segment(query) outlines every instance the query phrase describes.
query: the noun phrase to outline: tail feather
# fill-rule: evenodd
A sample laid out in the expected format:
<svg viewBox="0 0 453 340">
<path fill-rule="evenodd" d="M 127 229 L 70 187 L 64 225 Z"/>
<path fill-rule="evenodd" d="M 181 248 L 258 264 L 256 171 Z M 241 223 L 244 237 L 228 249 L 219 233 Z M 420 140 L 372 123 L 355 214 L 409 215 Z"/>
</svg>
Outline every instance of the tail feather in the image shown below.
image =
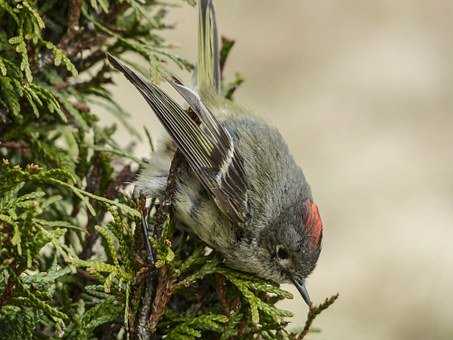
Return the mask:
<svg viewBox="0 0 453 340">
<path fill-rule="evenodd" d="M 215 12 L 212 0 L 199 0 L 199 16 L 198 39 L 198 50 L 197 73 L 197 82 L 198 92 L 202 94 L 207 91 L 208 92 L 220 93 L 220 60 L 218 35 Z"/>
</svg>

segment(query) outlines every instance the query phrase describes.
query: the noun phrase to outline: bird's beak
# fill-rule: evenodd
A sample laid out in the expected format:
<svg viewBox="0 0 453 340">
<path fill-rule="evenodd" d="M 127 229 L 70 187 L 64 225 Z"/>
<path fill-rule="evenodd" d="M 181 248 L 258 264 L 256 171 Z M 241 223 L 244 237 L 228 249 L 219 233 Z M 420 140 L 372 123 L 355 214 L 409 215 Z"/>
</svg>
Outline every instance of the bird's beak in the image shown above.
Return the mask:
<svg viewBox="0 0 453 340">
<path fill-rule="evenodd" d="M 312 303 L 310 299 L 309 294 L 305 286 L 305 281 L 306 280 L 302 279 L 293 278 L 292 280 L 295 286 L 298 290 L 300 293 L 306 304 L 310 307 L 312 306 Z"/>
</svg>

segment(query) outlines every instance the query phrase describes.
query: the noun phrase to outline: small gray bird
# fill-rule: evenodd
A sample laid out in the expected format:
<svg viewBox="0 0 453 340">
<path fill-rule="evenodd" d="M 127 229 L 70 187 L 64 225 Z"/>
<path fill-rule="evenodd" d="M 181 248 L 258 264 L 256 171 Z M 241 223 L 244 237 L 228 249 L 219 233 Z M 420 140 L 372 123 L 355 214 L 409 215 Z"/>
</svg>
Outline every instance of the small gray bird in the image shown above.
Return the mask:
<svg viewBox="0 0 453 340">
<path fill-rule="evenodd" d="M 157 86 L 149 82 L 112 56 L 107 56 L 112 65 L 124 74 L 143 96 L 163 125 L 170 136 L 152 156 L 150 163 L 143 169 L 136 182 L 135 192 L 158 198 L 164 192 L 171 160 L 177 148 L 185 158 L 185 165 L 181 175 L 177 179 L 177 188 L 174 206 L 176 220 L 215 250 L 222 254 L 228 266 L 280 283 L 293 282 L 307 304 L 312 305 L 304 281 L 314 269 L 320 253 L 323 227 L 317 206 L 313 203 L 311 191 L 301 168 L 296 164 L 279 132 L 254 115 L 220 96 L 220 73 L 218 39 L 214 8 L 211 0 L 199 0 L 198 61 L 196 71 L 196 84 L 192 90 L 171 76 L 167 80 L 188 104 L 199 120 L 199 124 L 193 121 L 186 111 Z"/>
</svg>

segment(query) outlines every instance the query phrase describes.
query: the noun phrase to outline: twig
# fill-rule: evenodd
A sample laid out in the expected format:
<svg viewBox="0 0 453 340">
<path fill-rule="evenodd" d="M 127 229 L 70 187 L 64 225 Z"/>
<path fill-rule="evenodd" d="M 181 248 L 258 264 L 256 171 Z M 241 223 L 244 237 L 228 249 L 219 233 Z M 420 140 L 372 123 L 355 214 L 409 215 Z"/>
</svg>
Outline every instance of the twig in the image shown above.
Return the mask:
<svg viewBox="0 0 453 340">
<path fill-rule="evenodd" d="M 22 142 L 11 141 L 5 142 L 0 141 L 0 147 L 8 148 L 9 149 L 13 149 L 17 150 L 21 152 L 29 151 L 29 146 Z"/>
<path fill-rule="evenodd" d="M 141 309 L 139 309 L 137 326 L 135 331 L 137 336 L 139 340 L 145 340 L 150 339 L 151 334 L 147 326 L 148 316 L 150 312 L 151 306 L 151 302 L 153 297 L 154 285 L 155 278 L 152 272 L 149 272 L 148 278 L 144 282 L 145 292 L 142 297 Z"/>
<path fill-rule="evenodd" d="M 156 275 L 151 266 L 148 262 L 143 261 L 141 257 L 137 255 L 136 260 L 137 264 L 142 268 L 136 273 L 136 281 L 139 282 L 139 286 L 136 297 L 138 302 L 140 300 L 140 306 L 136 314 L 137 321 L 132 320 L 132 327 L 130 328 L 131 338 L 135 339 L 146 340 L 150 339 L 151 335 L 147 327 L 147 323 L 151 309 L 151 304 L 153 300 Z M 146 197 L 140 196 L 137 202 L 137 204 L 142 216 L 142 228 L 148 228 L 144 223 L 143 219 L 148 218 L 148 211 L 153 208 L 153 203 L 148 209 L 146 205 Z M 135 237 L 137 247 L 143 247 L 143 244 L 150 241 L 145 239 L 146 238 L 146 234 L 137 231 Z"/>
<path fill-rule="evenodd" d="M 88 271 L 79 269 L 78 268 L 77 273 L 78 275 L 84 279 L 90 282 L 97 282 L 97 278 L 89 273 Z"/>
<path fill-rule="evenodd" d="M 59 46 L 61 49 L 65 50 L 74 38 L 79 30 L 79 23 L 81 12 L 81 8 L 84 0 L 70 0 L 69 3 L 68 16 L 67 21 L 68 19 L 68 27 L 66 33 L 60 41 Z"/>
<path fill-rule="evenodd" d="M 7 283 L 6 282 L 5 288 L 0 296 L 0 310 L 4 304 L 5 305 L 6 305 L 13 295 L 16 287 L 13 278 L 10 276 Z M 17 264 L 15 260 L 13 260 L 10 265 L 10 267 L 16 276 L 16 277 L 19 276 L 22 270 Z"/>
<path fill-rule="evenodd" d="M 166 309 L 167 304 L 169 303 L 174 291 L 176 279 L 171 276 L 166 265 L 157 271 L 150 271 L 149 276 L 146 282 L 145 291 L 140 308 L 138 312 L 138 321 L 134 331 L 137 336 L 141 339 L 149 339 L 156 330 L 158 324 Z M 180 165 L 183 160 L 182 155 L 178 152 L 176 152 L 171 164 L 168 177 L 166 190 L 163 198 L 158 207 L 154 217 L 154 237 L 159 240 L 161 237 L 163 225 L 167 220 L 168 216 L 172 216 L 172 206 L 176 193 L 176 179 L 181 169 Z M 157 276 L 157 286 L 156 283 L 156 274 Z M 152 303 L 152 310 L 150 307 Z"/>
<path fill-rule="evenodd" d="M 311 307 L 308 313 L 306 322 L 302 331 L 295 339 L 300 340 L 304 338 L 308 333 L 313 322 L 318 315 L 323 311 L 332 305 L 337 299 L 339 295 L 338 293 L 328 298 L 323 302 L 319 305 Z"/>
<path fill-rule="evenodd" d="M 81 101 L 77 101 L 73 103 L 73 105 L 74 107 L 81 112 L 86 112 L 84 113 L 90 112 L 90 108 L 86 102 Z"/>
<path fill-rule="evenodd" d="M 147 326 L 152 335 L 156 330 L 157 326 L 161 318 L 165 312 L 167 304 L 168 304 L 172 296 L 176 286 L 176 278 L 172 277 L 167 267 L 165 266 L 159 269 L 159 273 L 158 282 L 156 290 L 156 295 L 153 304 L 153 310 L 151 314 Z"/>
<path fill-rule="evenodd" d="M 138 320 L 135 332 L 140 339 L 148 339 L 154 333 L 159 322 L 165 311 L 166 307 L 170 300 L 174 290 L 175 279 L 170 277 L 167 267 L 161 267 L 158 272 L 151 271 L 146 282 L 146 288 L 142 301 L 143 302 L 138 313 Z M 176 153 L 172 162 L 167 180 L 167 186 L 164 197 L 154 216 L 154 235 L 156 239 L 160 239 L 163 225 L 171 213 L 172 204 L 176 191 L 176 178 L 181 160 L 179 153 Z M 157 287 L 156 284 L 156 273 L 157 275 Z M 142 214 L 146 213 L 143 209 Z"/>
<path fill-rule="evenodd" d="M 162 230 L 162 228 L 168 217 L 172 212 L 172 204 L 174 200 L 176 193 L 176 179 L 181 169 L 180 165 L 183 161 L 182 156 L 179 152 L 176 152 L 171 164 L 167 181 L 167 185 L 164 197 L 155 215 L 155 233 L 157 237 L 160 237 Z"/>
<path fill-rule="evenodd" d="M 230 314 L 230 305 L 226 297 L 225 286 L 225 277 L 219 274 L 215 274 L 215 282 L 216 280 L 215 288 L 221 305 L 223 309 L 225 315 L 229 316 Z"/>
<path fill-rule="evenodd" d="M 10 277 L 3 292 L 0 297 L 0 308 L 7 303 L 12 296 L 15 288 L 15 285 L 12 279 Z"/>
<path fill-rule="evenodd" d="M 243 336 L 245 332 L 245 328 L 247 324 L 246 319 L 244 318 L 240 321 L 238 331 L 237 335 L 239 340 L 242 336 Z"/>
</svg>

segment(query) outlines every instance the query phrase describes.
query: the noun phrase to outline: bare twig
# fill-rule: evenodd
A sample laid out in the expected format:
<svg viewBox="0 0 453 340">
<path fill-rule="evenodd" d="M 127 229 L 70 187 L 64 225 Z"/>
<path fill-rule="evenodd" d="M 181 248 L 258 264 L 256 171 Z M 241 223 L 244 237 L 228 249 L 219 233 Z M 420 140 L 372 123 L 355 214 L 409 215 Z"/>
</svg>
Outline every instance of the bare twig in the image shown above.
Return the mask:
<svg viewBox="0 0 453 340">
<path fill-rule="evenodd" d="M 323 311 L 332 305 L 337 299 L 339 295 L 338 293 L 328 298 L 323 302 L 319 305 L 311 307 L 308 313 L 306 322 L 302 331 L 295 339 L 300 340 L 304 338 L 308 333 L 313 322 L 318 315 Z"/>
</svg>

